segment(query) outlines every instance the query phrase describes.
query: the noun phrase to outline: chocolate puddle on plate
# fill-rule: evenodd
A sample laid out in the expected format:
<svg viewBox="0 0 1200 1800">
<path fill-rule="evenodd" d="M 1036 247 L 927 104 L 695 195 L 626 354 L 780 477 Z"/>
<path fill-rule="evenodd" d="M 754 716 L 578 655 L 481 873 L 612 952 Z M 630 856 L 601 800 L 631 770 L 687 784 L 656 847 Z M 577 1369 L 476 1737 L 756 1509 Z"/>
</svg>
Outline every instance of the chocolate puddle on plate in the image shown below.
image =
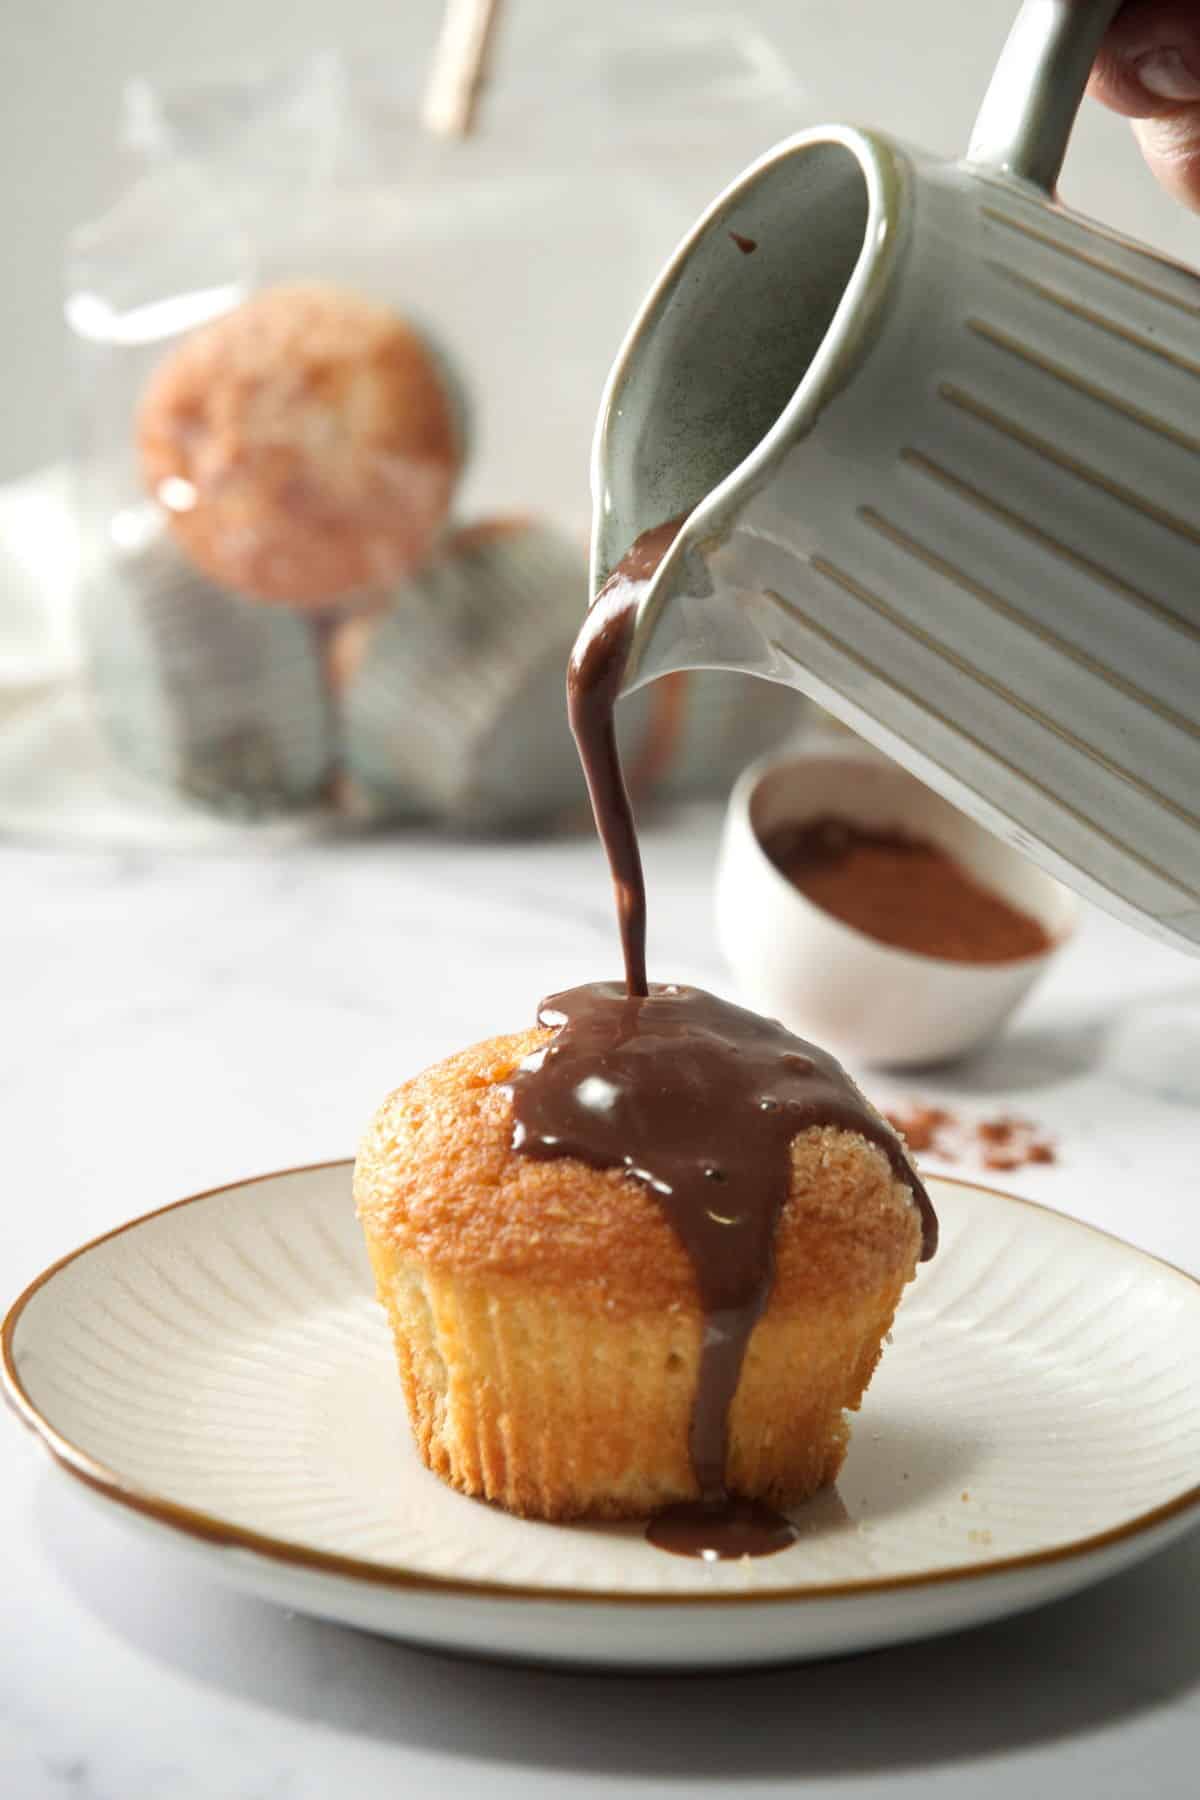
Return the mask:
<svg viewBox="0 0 1200 1800">
<path fill-rule="evenodd" d="M 937 1229 L 932 1207 L 894 1131 L 871 1111 L 833 1058 L 771 1021 L 694 988 L 647 983 L 645 951 L 646 900 L 635 824 L 620 764 L 613 721 L 640 595 L 683 523 L 677 520 L 642 534 L 591 606 L 572 655 L 568 679 L 569 712 L 614 884 L 625 967 L 625 985 L 594 983 L 551 996 L 539 1008 L 539 1022 L 557 1033 L 510 1078 L 516 1152 L 543 1160 L 570 1156 L 598 1168 L 622 1168 L 652 1192 L 692 1262 L 705 1318 L 700 1369 L 690 1425 L 689 1450 L 700 1498 L 662 1511 L 648 1525 L 648 1540 L 665 1550 L 709 1560 L 773 1553 L 795 1541 L 794 1527 L 765 1503 L 730 1496 L 724 1484 L 728 1416 L 749 1338 L 771 1292 L 775 1227 L 791 1183 L 791 1140 L 812 1125 L 835 1125 L 882 1148 L 898 1177 L 911 1187 L 921 1212 L 924 1259 L 934 1253 Z"/>
</svg>

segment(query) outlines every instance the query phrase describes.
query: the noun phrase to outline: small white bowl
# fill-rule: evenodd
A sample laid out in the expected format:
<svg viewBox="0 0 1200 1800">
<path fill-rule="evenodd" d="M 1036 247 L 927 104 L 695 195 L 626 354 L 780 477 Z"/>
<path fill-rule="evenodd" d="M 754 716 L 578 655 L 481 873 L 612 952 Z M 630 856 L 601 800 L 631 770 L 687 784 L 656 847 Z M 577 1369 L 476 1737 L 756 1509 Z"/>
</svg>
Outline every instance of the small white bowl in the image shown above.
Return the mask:
<svg viewBox="0 0 1200 1800">
<path fill-rule="evenodd" d="M 1077 900 L 1067 889 L 903 770 L 865 746 L 813 747 L 759 762 L 744 773 L 731 795 L 717 873 L 716 918 L 719 943 L 751 1005 L 782 1020 L 789 1028 L 850 1060 L 894 1066 L 927 1064 L 953 1058 L 977 1046 L 1000 1028 L 1072 932 L 1080 912 Z M 831 814 L 864 827 L 901 829 L 937 843 L 988 887 L 1040 921 L 1052 941 L 1047 951 L 1025 958 L 985 966 L 894 949 L 860 932 L 809 901 L 767 858 L 761 838 L 777 827 Z"/>
</svg>

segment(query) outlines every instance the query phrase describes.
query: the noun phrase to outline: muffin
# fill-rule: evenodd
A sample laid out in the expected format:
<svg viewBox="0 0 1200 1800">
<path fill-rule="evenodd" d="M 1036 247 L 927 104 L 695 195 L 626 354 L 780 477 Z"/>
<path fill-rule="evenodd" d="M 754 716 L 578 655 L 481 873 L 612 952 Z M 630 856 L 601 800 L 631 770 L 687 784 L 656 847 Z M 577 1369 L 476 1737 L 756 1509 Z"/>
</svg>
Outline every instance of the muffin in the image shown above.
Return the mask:
<svg viewBox="0 0 1200 1800">
<path fill-rule="evenodd" d="M 321 799 L 334 765 L 335 727 L 310 621 L 286 610 L 261 607 L 208 581 L 179 552 L 156 507 L 145 501 L 122 512 L 109 557 L 93 560 L 80 585 L 80 624 L 98 722 L 121 764 L 151 783 L 177 792 L 213 811 L 247 819 L 307 806 Z"/>
<path fill-rule="evenodd" d="M 567 658 L 587 602 L 587 559 L 581 546 L 546 522 L 511 515 L 486 519 L 445 534 L 429 563 L 395 591 L 389 612 L 339 629 L 335 645 L 343 715 L 346 766 L 362 790 L 370 814 L 387 817 L 416 810 L 471 832 L 541 828 L 584 800 L 585 790 L 562 699 Z"/>
<path fill-rule="evenodd" d="M 317 282 L 270 287 L 185 339 L 154 371 L 138 409 L 137 438 L 145 483 L 164 509 L 179 543 L 195 564 L 217 583 L 260 600 L 314 609 L 403 577 L 424 560 L 446 515 L 463 460 L 461 424 L 454 394 L 437 355 L 401 317 L 359 295 Z"/>
<path fill-rule="evenodd" d="M 514 1150 L 513 1078 L 554 1052 L 556 1030 L 543 1027 L 482 1042 L 415 1077 L 387 1098 L 365 1136 L 356 1167 L 355 1195 L 381 1301 L 388 1314 L 414 1437 L 426 1465 L 461 1492 L 495 1501 L 514 1513 L 547 1519 L 641 1517 L 702 1495 L 692 1452 L 705 1323 L 696 1265 L 652 1188 L 620 1167 L 597 1167 L 572 1155 L 535 1158 Z M 866 1135 L 837 1122 L 814 1124 L 783 1144 L 787 1192 L 774 1224 L 773 1277 L 747 1345 L 725 1421 L 724 1489 L 778 1506 L 799 1502 L 835 1478 L 848 1446 L 846 1411 L 858 1408 L 901 1295 L 923 1251 L 919 1185 L 880 1115 L 865 1109 Z M 829 1058 L 821 1060 L 845 1085 L 844 1120 L 867 1104 Z"/>
</svg>

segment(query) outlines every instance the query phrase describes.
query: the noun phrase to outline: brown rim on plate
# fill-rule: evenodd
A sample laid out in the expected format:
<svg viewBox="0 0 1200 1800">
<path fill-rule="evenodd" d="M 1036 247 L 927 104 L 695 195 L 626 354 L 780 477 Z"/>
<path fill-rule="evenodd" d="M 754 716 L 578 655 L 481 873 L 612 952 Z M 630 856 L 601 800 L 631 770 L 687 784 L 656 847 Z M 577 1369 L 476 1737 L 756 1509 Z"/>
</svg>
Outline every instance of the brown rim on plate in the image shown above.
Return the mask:
<svg viewBox="0 0 1200 1800">
<path fill-rule="evenodd" d="M 0 1328 L 0 1357 L 5 1397 L 20 1419 L 38 1436 L 60 1467 L 92 1490 L 164 1526 L 205 1542 L 251 1553 L 289 1566 L 381 1586 L 450 1597 L 632 1607 L 743 1606 L 857 1597 L 1005 1574 L 1079 1558 L 1136 1537 L 1200 1505 L 1200 1483 L 1125 1523 L 1057 1547 L 955 1568 L 864 1580 L 735 1593 L 636 1593 L 599 1589 L 541 1587 L 420 1574 L 399 1567 L 312 1548 L 249 1529 L 127 1484 L 122 1477 L 61 1435 L 42 1414 L 24 1388 L 15 1364 L 13 1339 L 29 1300 L 63 1269 L 102 1244 L 165 1214 L 259 1182 L 322 1171 L 352 1171 L 354 1161 L 343 1157 L 231 1181 L 152 1210 L 96 1236 L 50 1264 L 28 1284 L 9 1309 Z M 947 1181 L 1056 1217 L 1106 1240 L 1199 1288 L 1200 1278 L 1110 1233 L 1041 1203 L 977 1182 L 944 1176 Z"/>
</svg>

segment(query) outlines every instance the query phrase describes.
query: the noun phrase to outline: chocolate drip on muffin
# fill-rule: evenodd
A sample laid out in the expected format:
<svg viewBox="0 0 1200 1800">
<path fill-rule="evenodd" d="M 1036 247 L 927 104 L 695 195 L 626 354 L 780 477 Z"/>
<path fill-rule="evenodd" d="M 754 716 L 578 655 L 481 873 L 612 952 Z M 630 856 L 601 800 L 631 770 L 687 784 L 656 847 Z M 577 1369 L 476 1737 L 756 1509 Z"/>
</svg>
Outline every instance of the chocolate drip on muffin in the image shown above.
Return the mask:
<svg viewBox="0 0 1200 1800">
<path fill-rule="evenodd" d="M 936 1248 L 936 1220 L 929 1200 L 895 1132 L 867 1103 L 833 1058 L 772 1022 L 693 988 L 648 985 L 645 962 L 645 891 L 634 820 L 611 722 L 642 593 L 683 522 L 675 520 L 641 536 L 592 605 L 571 658 L 568 680 L 569 713 L 613 878 L 626 972 L 625 988 L 597 983 L 543 1001 L 538 1021 L 558 1034 L 528 1057 L 506 1084 L 513 1100 L 513 1150 L 539 1160 L 570 1157 L 599 1169 L 622 1169 L 654 1195 L 692 1262 L 703 1316 L 703 1339 L 688 1444 L 701 1509 L 675 1509 L 653 1527 L 654 1541 L 686 1554 L 746 1554 L 781 1548 L 789 1539 L 785 1522 L 731 1507 L 725 1476 L 729 1420 L 750 1339 L 772 1289 L 776 1227 L 792 1183 L 792 1144 L 805 1131 L 833 1126 L 883 1151 L 895 1180 L 908 1188 L 920 1213 L 923 1259 Z"/>
<path fill-rule="evenodd" d="M 693 1265 L 704 1321 L 698 1388 L 692 1410 L 689 1450 L 702 1506 L 718 1509 L 728 1499 L 725 1486 L 727 1422 L 752 1332 L 766 1304 L 772 1283 L 776 1227 L 792 1178 L 791 1143 L 802 1132 L 827 1125 L 858 1135 L 884 1152 L 896 1179 L 909 1185 L 921 1213 L 923 1258 L 936 1247 L 936 1216 L 895 1132 L 868 1104 L 834 1059 L 773 1022 L 697 989 L 668 985 L 632 997 L 616 985 L 592 984 L 552 996 L 539 1009 L 539 1024 L 556 1030 L 555 1039 L 529 1056 L 507 1083 L 513 1104 L 513 1149 L 544 1161 L 569 1156 L 597 1168 L 618 1168 L 649 1189 L 675 1230 Z"/>
</svg>

